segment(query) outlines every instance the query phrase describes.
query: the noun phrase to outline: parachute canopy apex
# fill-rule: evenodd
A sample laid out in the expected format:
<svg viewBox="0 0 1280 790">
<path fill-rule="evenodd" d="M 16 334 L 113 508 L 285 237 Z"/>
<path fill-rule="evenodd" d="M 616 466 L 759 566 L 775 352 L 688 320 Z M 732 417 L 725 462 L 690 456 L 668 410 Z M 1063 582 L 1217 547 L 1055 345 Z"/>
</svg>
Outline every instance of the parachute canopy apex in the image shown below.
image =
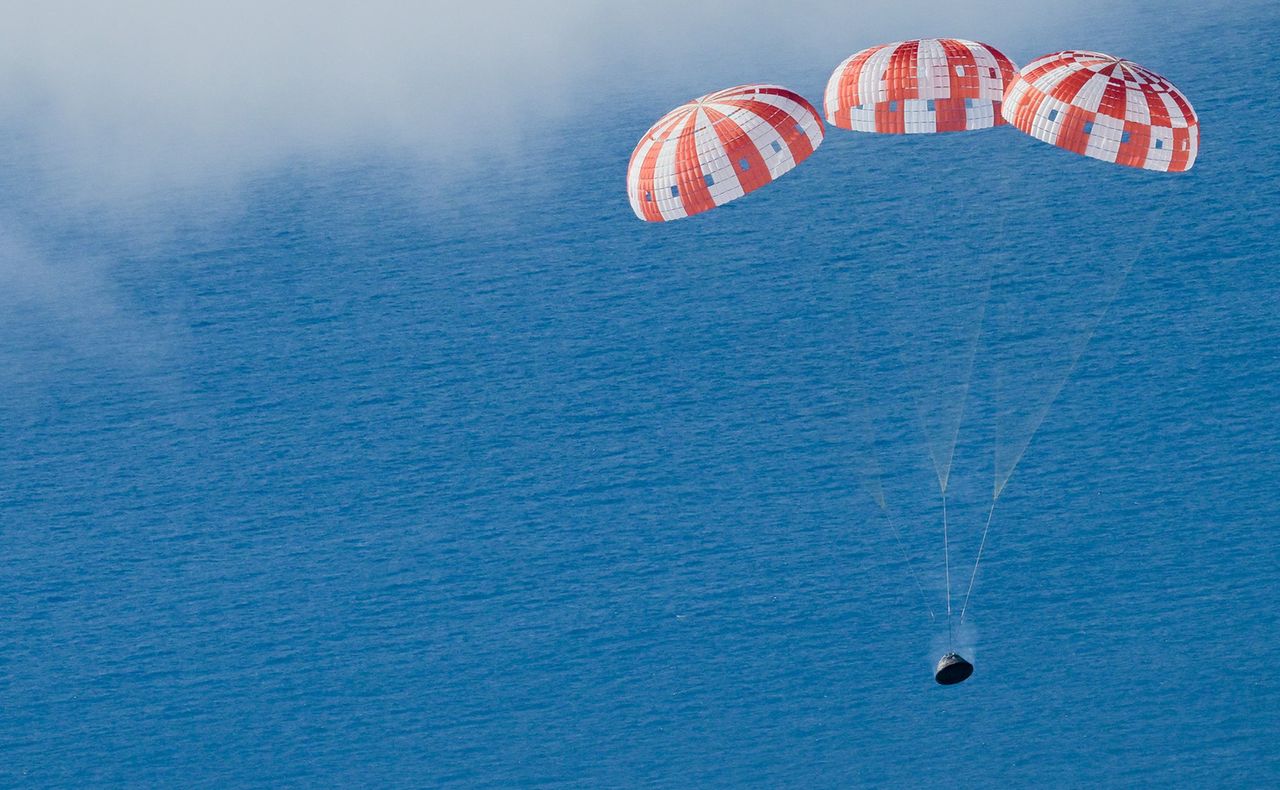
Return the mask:
<svg viewBox="0 0 1280 790">
<path fill-rule="evenodd" d="M 1016 76 L 1017 68 L 1003 53 L 989 45 L 968 40 L 943 38 L 911 40 L 867 48 L 849 57 L 835 69 L 828 82 L 823 104 L 827 121 L 836 127 L 857 131 L 899 134 L 928 133 L 983 129 L 1003 124 L 1000 107 L 1007 84 Z"/>
<path fill-rule="evenodd" d="M 1199 141 L 1198 119 L 1187 97 L 1165 77 L 1132 62 L 1103 53 L 1079 50 L 1066 50 L 1039 57 L 1027 64 L 1008 87 L 1003 107 L 1004 118 L 1013 126 L 1039 140 L 1090 157 L 1127 166 L 1165 172 L 1189 171 L 1197 157 Z"/>
<path fill-rule="evenodd" d="M 807 159 L 825 138 L 822 122 L 815 108 L 797 93 L 777 85 L 747 84 L 704 95 L 668 112 L 647 131 L 634 150 L 628 168 L 627 189 L 632 209 L 641 220 L 657 222 L 683 218 L 720 206 L 764 186 Z"/>
</svg>

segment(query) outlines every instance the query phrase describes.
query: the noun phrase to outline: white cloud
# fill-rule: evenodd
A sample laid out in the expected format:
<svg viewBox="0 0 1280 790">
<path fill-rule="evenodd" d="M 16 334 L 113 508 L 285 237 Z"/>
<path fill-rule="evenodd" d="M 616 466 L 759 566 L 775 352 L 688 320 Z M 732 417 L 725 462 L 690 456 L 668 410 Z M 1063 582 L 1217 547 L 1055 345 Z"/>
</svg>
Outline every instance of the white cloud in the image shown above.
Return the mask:
<svg viewBox="0 0 1280 790">
<path fill-rule="evenodd" d="M 150 369 L 172 352 L 176 329 L 157 319 L 138 316 L 109 275 L 109 262 L 90 254 L 49 253 L 36 241 L 8 227 L 12 222 L 0 223 L 0 340 L 4 341 L 0 357 L 0 378 L 9 386 L 59 374 L 57 367 L 76 358 L 91 358 L 137 370 Z M 34 357 L 43 363 L 32 365 L 31 352 L 40 349 Z M 62 350 L 51 358 L 48 354 L 50 347 Z"/>
<path fill-rule="evenodd" d="M 770 78 L 808 62 L 820 74 L 857 47 L 901 37 L 946 34 L 982 38 L 1015 48 L 1104 5 L 1099 2 L 947 2 L 916 0 L 871 4 L 820 0 L 806 4 L 677 2 L 617 3 L 570 0 L 554 3 L 497 2 L 417 3 L 374 0 L 358 3 L 221 0 L 217 2 L 54 2 L 16 4 L 0 28 L 0 126 L 39 141 L 38 152 L 100 189 L 228 178 L 291 156 L 337 155 L 368 148 L 397 151 L 433 162 L 450 161 L 490 145 L 511 146 L 545 120 L 563 115 L 598 94 L 670 90 L 672 104 L 722 82 Z"/>
<path fill-rule="evenodd" d="M 1127 4 L 1092 0 L 1024 2 L 912 0 L 873 3 L 833 0 L 793 3 L 653 0 L 643 3 L 580 0 L 433 2 L 290 0 L 116 0 L 9 0 L 0 23 L 0 282 L 10 306 L 35 305 L 79 338 L 102 326 L 145 339 L 151 333 L 111 288 L 110 260 L 45 249 L 62 226 L 116 239 L 131 248 L 155 244 L 180 225 L 216 222 L 236 211 L 244 180 L 292 161 L 392 156 L 420 165 L 427 189 L 482 157 L 517 155 L 527 141 L 575 112 L 597 112 L 615 97 L 637 114 L 636 135 L 664 110 L 696 94 L 746 80 L 781 81 L 818 100 L 828 71 L 855 49 L 901 38 L 948 35 L 987 40 L 1018 60 L 1061 46 L 1094 46 L 1093 41 L 1141 40 L 1159 31 L 1124 32 L 1135 11 Z"/>
</svg>

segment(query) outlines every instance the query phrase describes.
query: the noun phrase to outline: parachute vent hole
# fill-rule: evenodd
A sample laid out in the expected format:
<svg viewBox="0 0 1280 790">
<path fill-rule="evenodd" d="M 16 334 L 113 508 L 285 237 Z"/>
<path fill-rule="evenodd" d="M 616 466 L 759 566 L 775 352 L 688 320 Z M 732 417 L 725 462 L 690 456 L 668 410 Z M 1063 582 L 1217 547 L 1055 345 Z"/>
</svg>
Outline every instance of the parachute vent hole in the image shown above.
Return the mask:
<svg viewBox="0 0 1280 790">
<path fill-rule="evenodd" d="M 928 99 L 927 102 L 927 110 L 931 112 L 935 111 L 936 107 L 935 99 Z"/>
<path fill-rule="evenodd" d="M 714 179 L 711 174 L 707 174 L 704 176 L 705 184 L 708 186 L 712 186 L 714 183 Z"/>
<path fill-rule="evenodd" d="M 801 124 L 797 123 L 795 125 L 795 129 L 798 133 L 803 135 L 807 133 L 804 128 Z"/>
<path fill-rule="evenodd" d="M 679 196 L 679 190 L 678 186 L 674 185 L 671 188 L 671 194 L 674 198 Z"/>
<path fill-rule="evenodd" d="M 1163 149 L 1163 140 L 1159 139 L 1156 139 L 1154 148 L 1158 150 Z"/>
<path fill-rule="evenodd" d="M 1058 113 L 1057 109 L 1050 109 L 1048 115 L 1048 121 L 1052 121 L 1056 120 Z"/>
<path fill-rule="evenodd" d="M 1130 142 L 1131 135 L 1129 131 L 1123 131 L 1121 138 L 1121 142 L 1122 144 Z"/>
<path fill-rule="evenodd" d="M 646 202 L 652 202 L 653 198 L 652 197 L 652 193 L 646 190 L 645 194 L 645 198 Z"/>
<path fill-rule="evenodd" d="M 776 140 L 771 143 L 772 148 L 775 153 L 780 152 L 782 147 L 780 143 Z"/>
<path fill-rule="evenodd" d="M 896 113 L 898 108 L 897 109 L 898 102 L 895 100 L 889 102 L 888 111 L 892 113 Z"/>
<path fill-rule="evenodd" d="M 1085 134 L 1091 134 L 1093 129 L 1094 124 L 1092 121 L 1088 121 L 1084 124 L 1084 128 L 1083 130 Z"/>
<path fill-rule="evenodd" d="M 964 66 L 958 64 L 955 68 L 956 74 L 959 76 L 964 76 L 965 72 L 964 70 Z"/>
<path fill-rule="evenodd" d="M 740 169 L 743 171 L 747 171 L 750 169 L 750 165 L 749 161 L 745 158 L 739 160 Z"/>
</svg>

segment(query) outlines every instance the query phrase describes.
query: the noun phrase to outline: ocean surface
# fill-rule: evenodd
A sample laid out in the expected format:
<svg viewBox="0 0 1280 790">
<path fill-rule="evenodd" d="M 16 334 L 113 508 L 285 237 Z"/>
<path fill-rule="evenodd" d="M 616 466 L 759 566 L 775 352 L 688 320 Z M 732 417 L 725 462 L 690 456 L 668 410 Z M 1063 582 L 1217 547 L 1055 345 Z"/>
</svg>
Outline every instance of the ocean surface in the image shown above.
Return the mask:
<svg viewBox="0 0 1280 790">
<path fill-rule="evenodd" d="M 538 134 L 492 172 L 446 176 L 426 187 L 390 155 L 301 161 L 255 175 L 232 212 L 78 213 L 48 209 L 57 188 L 18 151 L 0 156 L 0 217 L 35 230 L 25 244 L 42 261 L 87 261 L 54 300 L 29 287 L 0 297 L 0 784 L 7 786 L 372 786 L 779 787 L 1061 785 L 1065 786 L 1280 786 L 1277 592 L 1280 581 L 1280 146 L 1276 146 L 1279 8 L 1254 2 L 1234 17 L 1182 7 L 1173 21 L 1103 28 L 1001 45 L 1016 62 L 1068 45 L 1116 51 L 1167 75 L 1191 97 L 1203 123 L 1200 160 L 1182 177 L 1131 171 L 1062 152 L 1008 129 L 923 139 L 829 132 L 813 159 L 765 190 L 703 216 L 655 227 L 634 219 L 623 192 L 627 156 L 646 126 L 685 97 L 636 79 Z M 945 477 L 954 626 L 989 510 L 992 524 L 965 618 L 950 641 L 977 665 L 966 684 L 937 687 L 931 667 L 948 646 L 941 478 Z M 832 52 L 763 77 L 820 100 Z M 710 67 L 707 91 L 736 81 Z"/>
</svg>

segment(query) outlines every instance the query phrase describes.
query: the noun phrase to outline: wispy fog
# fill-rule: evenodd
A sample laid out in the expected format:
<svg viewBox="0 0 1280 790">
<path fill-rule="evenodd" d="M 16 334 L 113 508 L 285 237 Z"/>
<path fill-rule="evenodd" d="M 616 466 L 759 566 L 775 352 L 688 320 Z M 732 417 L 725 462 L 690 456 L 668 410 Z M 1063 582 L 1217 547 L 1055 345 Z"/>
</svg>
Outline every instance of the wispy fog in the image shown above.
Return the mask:
<svg viewBox="0 0 1280 790">
<path fill-rule="evenodd" d="M 122 312 L 104 287 L 102 253 L 88 261 L 42 242 L 63 223 L 91 224 L 136 243 L 154 243 L 173 227 L 233 213 L 246 181 L 292 162 L 396 157 L 413 166 L 405 175 L 430 185 L 489 157 L 516 155 L 528 140 L 576 113 L 608 112 L 611 101 L 635 114 L 636 135 L 662 111 L 695 94 L 743 81 L 782 80 L 818 102 L 825 77 L 842 58 L 864 46 L 909 37 L 951 35 L 989 41 L 1019 60 L 1052 48 L 1111 41 L 1128 9 L 1097 0 L 1046 2 L 903 0 L 875 3 L 828 0 L 801 3 L 656 0 L 640 3 L 570 0 L 542 3 L 504 1 L 432 2 L 289 0 L 120 0 L 114 3 L 46 0 L 8 4 L 0 30 L 0 267 L 0 309 L 21 299 L 101 325 Z"/>
<path fill-rule="evenodd" d="M 431 162 L 464 162 L 482 147 L 510 148 L 545 121 L 561 117 L 598 94 L 670 94 L 672 103 L 725 82 L 772 78 L 807 62 L 821 75 L 856 48 L 887 40 L 924 35 L 957 35 L 988 40 L 1018 56 L 1065 29 L 1078 30 L 1107 8 L 1102 2 L 947 2 L 920 0 L 874 3 L 822 0 L 805 4 L 746 2 L 517 2 L 418 3 L 371 0 L 360 3 L 225 0 L 176 3 L 159 0 L 108 3 L 54 2 L 14 4 L 0 29 L 0 127 L 32 155 L 75 173 L 75 181 L 95 191 L 160 187 L 174 182 L 224 180 L 291 156 L 342 156 L 375 148 Z"/>
</svg>

